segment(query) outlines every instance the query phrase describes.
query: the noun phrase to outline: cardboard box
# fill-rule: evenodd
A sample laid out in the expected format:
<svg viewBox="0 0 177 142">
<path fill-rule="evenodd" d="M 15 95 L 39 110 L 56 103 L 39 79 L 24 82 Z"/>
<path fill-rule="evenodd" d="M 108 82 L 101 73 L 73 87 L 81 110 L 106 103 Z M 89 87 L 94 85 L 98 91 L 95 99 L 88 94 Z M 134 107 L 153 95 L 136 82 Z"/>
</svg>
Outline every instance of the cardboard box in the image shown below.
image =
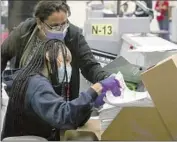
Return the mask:
<svg viewBox="0 0 177 142">
<path fill-rule="evenodd" d="M 106 140 L 119 141 L 160 141 L 164 140 L 169 141 L 167 140 L 172 140 L 165 127 L 162 122 L 161 118 L 160 118 L 156 109 L 157 108 L 135 107 L 128 107 L 123 109 L 113 121 L 109 126 L 103 133 L 101 137 L 101 140 L 108 141 Z"/>
<path fill-rule="evenodd" d="M 142 74 L 142 79 L 144 84 L 147 89 L 153 100 L 160 117 L 164 124 L 168 132 L 171 136 L 173 140 L 177 140 L 177 55 L 174 55 L 160 62 L 155 66 L 148 70 Z"/>
<path fill-rule="evenodd" d="M 94 121 L 89 121 L 86 125 L 87 130 L 91 130 L 98 134 L 97 136 L 101 134 L 101 140 L 109 141 L 113 140 L 114 141 L 133 141 L 131 140 L 138 141 L 168 141 L 177 140 L 177 55 L 174 55 L 160 62 L 153 67 L 146 71 L 141 75 L 143 82 L 151 97 L 156 107 L 127 107 L 122 109 L 121 111 L 103 133 L 99 132 L 99 128 L 98 126 L 99 122 Z M 87 126 L 89 123 L 89 127 Z"/>
<path fill-rule="evenodd" d="M 177 54 L 167 58 L 145 72 L 141 75 L 143 83 L 150 94 L 153 101 L 156 107 L 128 107 L 123 109 L 109 126 L 103 133 L 100 140 L 126 140 L 149 141 L 158 141 L 177 140 Z"/>
</svg>

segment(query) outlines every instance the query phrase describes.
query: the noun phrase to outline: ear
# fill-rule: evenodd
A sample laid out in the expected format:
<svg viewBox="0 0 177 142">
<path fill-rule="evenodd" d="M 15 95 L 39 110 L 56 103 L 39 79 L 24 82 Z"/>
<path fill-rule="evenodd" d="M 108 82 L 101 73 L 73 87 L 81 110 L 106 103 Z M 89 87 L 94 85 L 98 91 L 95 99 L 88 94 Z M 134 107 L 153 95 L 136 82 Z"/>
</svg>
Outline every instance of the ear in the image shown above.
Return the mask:
<svg viewBox="0 0 177 142">
<path fill-rule="evenodd" d="M 49 52 L 46 52 L 46 58 L 49 62 L 50 61 L 49 56 Z"/>
</svg>

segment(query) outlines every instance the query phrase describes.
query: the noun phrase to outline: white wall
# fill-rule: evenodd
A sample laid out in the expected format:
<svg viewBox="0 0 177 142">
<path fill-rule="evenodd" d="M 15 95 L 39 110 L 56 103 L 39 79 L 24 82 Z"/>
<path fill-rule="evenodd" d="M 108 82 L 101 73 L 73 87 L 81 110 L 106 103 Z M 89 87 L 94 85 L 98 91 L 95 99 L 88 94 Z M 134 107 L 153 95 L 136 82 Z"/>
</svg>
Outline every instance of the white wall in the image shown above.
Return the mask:
<svg viewBox="0 0 177 142">
<path fill-rule="evenodd" d="M 70 21 L 74 24 L 80 27 L 83 27 L 86 16 L 86 11 L 85 13 L 86 5 L 86 1 L 69 1 L 67 2 L 71 9 L 71 16 L 69 18 Z"/>
</svg>

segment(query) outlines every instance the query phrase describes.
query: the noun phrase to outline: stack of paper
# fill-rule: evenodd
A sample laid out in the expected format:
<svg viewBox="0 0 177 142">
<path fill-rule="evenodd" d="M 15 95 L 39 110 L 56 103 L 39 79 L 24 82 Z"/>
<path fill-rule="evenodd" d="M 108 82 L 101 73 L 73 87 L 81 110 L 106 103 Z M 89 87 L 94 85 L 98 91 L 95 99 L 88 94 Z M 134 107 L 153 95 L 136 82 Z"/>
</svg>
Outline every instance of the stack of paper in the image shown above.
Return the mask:
<svg viewBox="0 0 177 142">
<path fill-rule="evenodd" d="M 110 91 L 107 92 L 105 97 L 104 100 L 106 102 L 103 107 L 99 112 L 99 116 L 101 121 L 101 130 L 103 131 L 107 128 L 117 115 L 121 112 L 122 108 L 127 107 L 154 107 L 154 105 L 150 96 L 147 91 L 145 92 L 138 92 L 130 90 L 129 90 L 124 81 L 122 74 L 119 72 L 116 77 L 119 81 L 122 88 L 121 89 L 121 95 L 118 97 L 113 96 L 112 92 Z"/>
<path fill-rule="evenodd" d="M 110 124 L 117 115 L 121 110 L 122 109 L 121 107 L 117 107 L 110 105 L 106 103 L 105 103 L 103 107 L 99 112 L 99 118 L 101 122 L 101 131 L 104 131 Z"/>
<path fill-rule="evenodd" d="M 135 106 L 146 107 L 150 107 L 154 106 L 154 105 L 151 98 L 150 97 L 147 91 L 145 92 L 137 92 L 129 90 L 130 91 L 126 90 L 125 90 L 123 95 L 119 97 L 114 97 L 110 92 L 106 94 L 106 98 L 104 100 L 106 103 L 114 106 L 124 107 Z"/>
</svg>

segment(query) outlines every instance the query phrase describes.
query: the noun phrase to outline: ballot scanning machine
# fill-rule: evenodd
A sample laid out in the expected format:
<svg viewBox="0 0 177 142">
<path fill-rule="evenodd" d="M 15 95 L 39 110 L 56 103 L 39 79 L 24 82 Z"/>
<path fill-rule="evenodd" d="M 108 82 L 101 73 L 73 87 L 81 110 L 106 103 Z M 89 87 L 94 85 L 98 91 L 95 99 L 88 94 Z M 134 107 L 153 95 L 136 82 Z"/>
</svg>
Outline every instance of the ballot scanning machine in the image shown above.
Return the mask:
<svg viewBox="0 0 177 142">
<path fill-rule="evenodd" d="M 150 34 L 150 17 L 117 17 L 115 18 L 90 18 L 85 22 L 84 29 L 84 34 L 85 38 L 89 45 L 97 61 L 101 64 L 105 71 L 108 71 L 114 73 L 121 71 L 124 77 L 127 82 L 139 83 L 141 82 L 140 75 L 143 72 L 148 68 L 154 65 L 161 60 L 173 54 L 177 51 L 177 45 L 154 35 Z M 91 84 L 87 81 L 81 75 L 81 84 L 80 88 L 82 92 L 83 91 L 88 88 Z"/>
<path fill-rule="evenodd" d="M 110 68 L 112 73 L 117 73 L 118 71 L 125 72 L 126 69 L 131 70 L 131 73 L 128 74 L 136 74 L 143 72 L 142 68 L 135 65 L 131 65 L 124 57 L 120 56 L 121 49 L 122 43 L 123 45 L 122 35 L 126 33 L 148 33 L 150 30 L 149 26 L 150 24 L 150 19 L 146 17 L 142 17 L 138 18 L 134 17 L 127 18 L 129 17 L 119 17 L 115 18 L 90 18 L 85 22 L 84 27 L 84 35 L 86 40 L 91 48 L 92 51 L 96 59 L 105 69 L 106 70 L 110 71 Z M 86 88 L 90 86 L 90 85 L 81 75 L 81 91 L 85 90 Z M 115 69 L 115 65 L 116 67 L 125 66 L 119 70 Z M 108 69 L 107 69 L 106 65 L 110 65 Z M 128 79 L 129 81 L 133 79 Z M 114 67 L 114 70 L 111 69 Z M 136 82 L 140 82 L 138 81 L 133 81 Z M 139 71 L 140 68 L 140 72 Z"/>
</svg>

